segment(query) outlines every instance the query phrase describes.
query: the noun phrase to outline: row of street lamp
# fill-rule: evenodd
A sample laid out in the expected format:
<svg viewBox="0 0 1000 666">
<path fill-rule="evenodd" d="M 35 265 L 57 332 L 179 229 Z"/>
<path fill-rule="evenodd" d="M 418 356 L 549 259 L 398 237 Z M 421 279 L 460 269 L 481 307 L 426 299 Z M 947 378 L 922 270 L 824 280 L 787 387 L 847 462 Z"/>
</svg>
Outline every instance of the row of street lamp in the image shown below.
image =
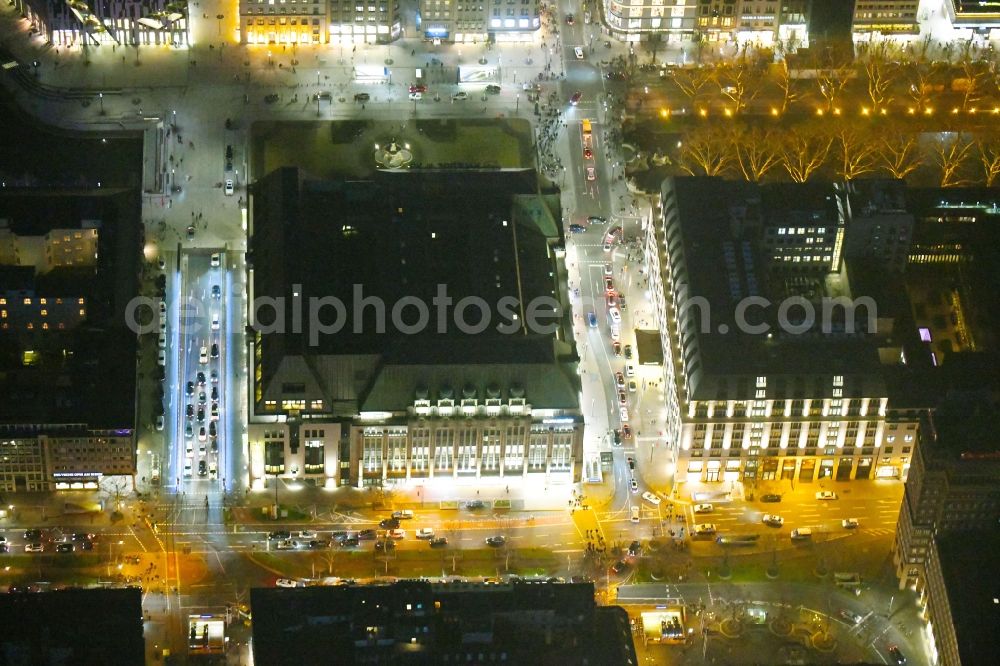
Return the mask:
<svg viewBox="0 0 1000 666">
<path fill-rule="evenodd" d="M 984 114 L 1000 115 L 1000 105 L 991 109 L 980 110 L 974 107 L 963 112 L 969 115 L 976 115 L 980 112 Z M 880 109 L 877 114 L 870 107 L 861 107 L 860 115 L 866 117 L 874 115 L 888 116 L 888 110 L 884 108 Z M 842 111 L 839 107 L 828 111 L 817 107 L 815 115 L 822 117 L 828 113 L 834 116 L 842 116 Z M 668 118 L 675 114 L 674 110 L 666 108 L 661 108 L 659 114 L 661 118 Z M 710 115 L 708 108 L 698 108 L 697 115 L 702 118 L 706 118 Z M 926 116 L 933 116 L 936 110 L 931 107 L 926 107 L 921 113 Z M 733 110 L 727 107 L 723 109 L 722 115 L 728 118 L 734 117 Z M 777 117 L 782 115 L 778 108 L 771 107 L 770 116 Z M 907 115 L 918 115 L 918 109 L 908 106 Z M 951 115 L 957 115 L 963 113 L 962 109 L 956 107 L 951 110 Z M 685 110 L 681 109 L 681 115 L 685 114 Z"/>
</svg>

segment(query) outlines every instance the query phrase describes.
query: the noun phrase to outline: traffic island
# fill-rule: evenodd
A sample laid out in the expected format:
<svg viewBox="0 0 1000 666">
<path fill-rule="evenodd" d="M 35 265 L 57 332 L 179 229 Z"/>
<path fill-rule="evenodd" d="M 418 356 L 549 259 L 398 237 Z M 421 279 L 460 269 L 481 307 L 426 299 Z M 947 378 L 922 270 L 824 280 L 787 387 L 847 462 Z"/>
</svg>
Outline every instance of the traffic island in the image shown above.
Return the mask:
<svg viewBox="0 0 1000 666">
<path fill-rule="evenodd" d="M 792 632 L 793 626 L 786 618 L 779 617 L 772 620 L 768 625 L 771 632 L 778 637 L 788 637 Z"/>
<path fill-rule="evenodd" d="M 720 631 L 726 638 L 735 639 L 741 637 L 744 631 L 743 623 L 741 621 L 730 618 L 725 618 L 720 623 L 719 627 Z"/>
<path fill-rule="evenodd" d="M 834 636 L 828 632 L 816 632 L 810 636 L 810 642 L 813 648 L 821 652 L 828 653 L 833 652 L 837 646 L 837 642 Z"/>
</svg>

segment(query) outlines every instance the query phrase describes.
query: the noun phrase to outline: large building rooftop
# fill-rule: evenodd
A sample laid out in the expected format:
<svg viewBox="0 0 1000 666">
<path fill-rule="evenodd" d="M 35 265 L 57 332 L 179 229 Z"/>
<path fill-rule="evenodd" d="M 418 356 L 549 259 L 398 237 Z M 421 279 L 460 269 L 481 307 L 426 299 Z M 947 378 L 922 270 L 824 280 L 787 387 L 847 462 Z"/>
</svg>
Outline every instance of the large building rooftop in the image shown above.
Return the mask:
<svg viewBox="0 0 1000 666">
<path fill-rule="evenodd" d="M 0 423 L 7 435 L 25 428 L 37 433 L 39 426 L 58 425 L 102 429 L 131 429 L 134 424 L 137 337 L 126 325 L 125 312 L 130 299 L 137 295 L 141 253 L 138 194 L 133 191 L 10 189 L 0 193 L 0 324 Z"/>
<path fill-rule="evenodd" d="M 0 662 L 8 664 L 91 664 L 142 665 L 145 660 L 145 650 L 141 601 L 142 593 L 138 588 L 104 590 L 88 589 L 35 593 L 20 592 L 0 595 Z"/>
<path fill-rule="evenodd" d="M 310 338 L 308 315 L 297 333 L 291 307 L 285 308 L 285 332 L 261 332 L 261 399 L 281 400 L 282 386 L 302 387 L 305 395 L 324 395 L 323 403 L 346 415 L 359 411 L 394 411 L 413 403 L 414 396 L 425 392 L 431 398 L 472 388 L 482 400 L 488 393 L 522 391 L 533 405 L 556 408 L 576 407 L 579 385 L 559 258 L 562 244 L 558 199 L 553 193 L 540 193 L 534 170 L 433 169 L 408 172 L 379 171 L 369 181 L 317 180 L 295 167 L 274 170 L 254 186 L 251 255 L 254 299 L 302 297 L 304 314 L 309 312 L 309 299 L 331 297 L 344 304 L 344 328 Z M 538 324 L 552 325 L 550 331 L 531 328 L 530 303 L 540 304 Z M 464 298 L 477 301 L 463 310 L 464 327 L 455 323 L 456 307 Z M 426 307 L 427 319 L 419 330 L 404 330 L 420 320 L 418 301 Z M 321 313 L 324 323 L 335 319 L 333 306 Z M 269 310 L 262 309 L 260 323 L 271 324 Z M 384 321 L 379 321 L 378 308 L 384 308 Z M 394 305 L 402 314 L 393 321 Z"/>
<path fill-rule="evenodd" d="M 691 336 L 700 353 L 698 367 L 691 372 L 691 397 L 698 399 L 751 399 L 754 394 L 753 376 L 784 377 L 779 394 L 791 398 L 831 397 L 830 376 L 844 376 L 844 397 L 869 397 L 883 394 L 878 349 L 868 334 L 867 308 L 859 308 L 854 328 L 849 330 L 842 308 L 829 306 L 831 299 L 852 297 L 848 272 L 842 268 L 828 273 L 823 267 L 785 259 L 814 244 L 826 246 L 833 256 L 839 231 L 837 193 L 831 184 L 765 186 L 712 178 L 673 178 L 664 182 L 667 252 L 678 251 L 670 264 L 681 284 L 676 305 L 685 337 Z M 816 322 L 806 325 L 801 304 L 787 308 L 787 325 L 781 322 L 779 305 L 789 299 L 813 304 Z M 824 302 L 829 308 L 829 326 L 823 323 Z M 838 264 L 835 259 L 820 259 L 819 264 Z M 682 314 L 687 307 L 690 316 L 686 323 Z"/>
<path fill-rule="evenodd" d="M 628 664 L 636 662 L 627 616 L 621 608 L 595 606 L 593 584 L 514 583 L 510 585 L 440 584 L 418 581 L 403 581 L 387 585 L 312 587 L 296 589 L 252 589 L 251 594 L 255 662 L 271 664 L 305 664 L 334 660 L 339 664 L 556 663 Z"/>
</svg>

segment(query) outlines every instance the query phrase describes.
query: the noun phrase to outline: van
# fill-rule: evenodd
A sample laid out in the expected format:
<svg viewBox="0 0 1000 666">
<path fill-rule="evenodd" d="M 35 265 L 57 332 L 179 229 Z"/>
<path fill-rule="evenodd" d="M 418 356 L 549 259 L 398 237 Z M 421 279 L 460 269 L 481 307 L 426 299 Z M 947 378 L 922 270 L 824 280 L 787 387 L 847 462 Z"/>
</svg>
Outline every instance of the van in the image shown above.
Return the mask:
<svg viewBox="0 0 1000 666">
<path fill-rule="evenodd" d="M 393 512 L 392 517 L 398 519 L 414 519 L 414 512 L 411 510 L 398 510 Z"/>
<path fill-rule="evenodd" d="M 811 538 L 812 532 L 810 528 L 796 528 L 791 531 L 791 539 L 796 540 L 802 540 Z"/>
</svg>

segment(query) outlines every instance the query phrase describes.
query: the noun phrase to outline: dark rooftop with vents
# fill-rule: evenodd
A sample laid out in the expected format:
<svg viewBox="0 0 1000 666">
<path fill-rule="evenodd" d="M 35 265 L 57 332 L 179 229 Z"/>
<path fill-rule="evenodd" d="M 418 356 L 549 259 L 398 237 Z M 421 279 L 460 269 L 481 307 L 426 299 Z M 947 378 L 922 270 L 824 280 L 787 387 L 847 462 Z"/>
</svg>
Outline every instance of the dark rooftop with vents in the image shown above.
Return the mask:
<svg viewBox="0 0 1000 666">
<path fill-rule="evenodd" d="M 297 168 L 285 167 L 265 176 L 253 189 L 254 224 L 251 251 L 255 277 L 255 296 L 292 297 L 300 284 L 302 298 L 335 297 L 345 304 L 347 326 L 335 334 L 320 335 L 318 353 L 381 353 L 395 337 L 432 337 L 440 340 L 466 336 L 453 324 L 450 307 L 444 333 L 439 331 L 438 311 L 434 301 L 442 285 L 454 305 L 469 297 L 481 298 L 492 311 L 492 325 L 472 337 L 506 337 L 493 331 L 503 315 L 498 304 L 506 297 L 525 304 L 539 297 L 559 298 L 553 245 L 560 244 L 560 226 L 548 208 L 538 206 L 537 178 L 533 170 L 376 172 L 370 181 L 316 180 Z M 392 324 L 391 309 L 403 299 L 415 298 L 428 305 L 430 316 L 428 330 L 417 336 L 401 335 Z M 385 327 L 378 326 L 375 306 L 358 307 L 361 297 L 385 303 Z M 289 350 L 308 343 L 308 336 L 285 335 Z M 416 307 L 408 306 L 401 317 L 408 325 L 418 320 Z M 469 307 L 464 319 L 472 325 L 479 320 L 478 308 Z M 292 330 L 291 308 L 286 308 L 287 332 Z M 261 312 L 260 321 L 270 323 L 270 312 Z M 334 319 L 331 307 L 324 314 L 324 322 Z M 362 312 L 360 327 L 355 313 Z"/>
<path fill-rule="evenodd" d="M 423 581 L 402 581 L 386 585 L 313 587 L 289 589 L 251 589 L 255 662 L 271 664 L 302 664 L 334 661 L 340 664 L 453 664 L 476 663 L 539 664 L 618 664 L 637 663 L 627 615 L 620 607 L 597 607 L 592 584 L 561 584 L 533 582 L 493 585 L 473 583 L 434 583 Z"/>
<path fill-rule="evenodd" d="M 259 314 L 262 398 L 281 399 L 277 387 L 306 380 L 309 394 L 320 393 L 336 413 L 348 415 L 359 411 L 395 411 L 411 404 L 422 388 L 434 400 L 448 388 L 471 387 L 481 399 L 496 385 L 505 399 L 518 386 L 536 408 L 576 408 L 580 386 L 565 287 L 558 191 L 541 191 L 534 170 L 461 170 L 377 171 L 369 180 L 319 180 L 292 166 L 265 175 L 252 189 L 253 224 L 250 259 L 253 270 L 254 297 L 302 298 L 302 326 L 296 329 L 291 306 L 285 308 L 284 332 L 267 332 L 275 320 L 272 309 L 263 308 Z M 310 338 L 309 299 L 331 297 L 343 304 L 342 316 L 329 306 L 319 315 L 326 326 L 341 316 L 342 328 Z M 456 306 L 465 299 L 478 301 L 463 310 L 464 329 L 455 324 Z M 405 331 L 421 318 L 417 300 L 425 306 L 426 323 L 421 330 Z M 399 303 L 408 303 L 393 320 L 393 308 Z M 484 307 L 489 325 L 480 325 Z M 384 321 L 375 313 L 384 306 Z"/>
<path fill-rule="evenodd" d="M 0 664 L 62 664 L 139 666 L 146 661 L 140 588 L 122 589 L 82 589 L 36 593 L 18 592 L 0 595 Z"/>
<path fill-rule="evenodd" d="M 671 238 L 679 229 L 682 252 L 676 265 L 686 281 L 678 306 L 690 305 L 694 340 L 690 344 L 700 352 L 690 371 L 689 399 L 753 399 L 755 389 L 753 377 L 764 375 L 778 380 L 786 388 L 773 395 L 795 398 L 831 397 L 830 376 L 844 376 L 844 397 L 870 397 L 884 394 L 877 348 L 866 331 L 868 313 L 864 306 L 858 309 L 854 332 L 845 331 L 844 308 L 830 308 L 830 326 L 822 326 L 823 298 L 853 297 L 847 271 L 824 273 L 811 268 L 807 273 L 781 262 L 772 262 L 764 244 L 764 230 L 813 215 L 817 216 L 811 224 L 831 226 L 836 218 L 836 198 L 831 184 L 763 186 L 714 178 L 669 178 L 663 185 L 676 201 L 676 218 L 670 208 L 667 235 Z M 780 325 L 779 305 L 791 296 L 814 304 L 815 324 L 797 332 L 804 310 L 800 305 L 789 308 L 787 314 L 792 327 Z M 740 315 L 749 326 L 767 325 L 761 330 L 740 326 L 739 306 L 747 307 Z M 777 382 L 768 382 L 769 396 Z M 754 305 L 749 299 L 767 299 Z M 661 256 L 661 269 L 666 265 L 666 258 Z"/>
</svg>

